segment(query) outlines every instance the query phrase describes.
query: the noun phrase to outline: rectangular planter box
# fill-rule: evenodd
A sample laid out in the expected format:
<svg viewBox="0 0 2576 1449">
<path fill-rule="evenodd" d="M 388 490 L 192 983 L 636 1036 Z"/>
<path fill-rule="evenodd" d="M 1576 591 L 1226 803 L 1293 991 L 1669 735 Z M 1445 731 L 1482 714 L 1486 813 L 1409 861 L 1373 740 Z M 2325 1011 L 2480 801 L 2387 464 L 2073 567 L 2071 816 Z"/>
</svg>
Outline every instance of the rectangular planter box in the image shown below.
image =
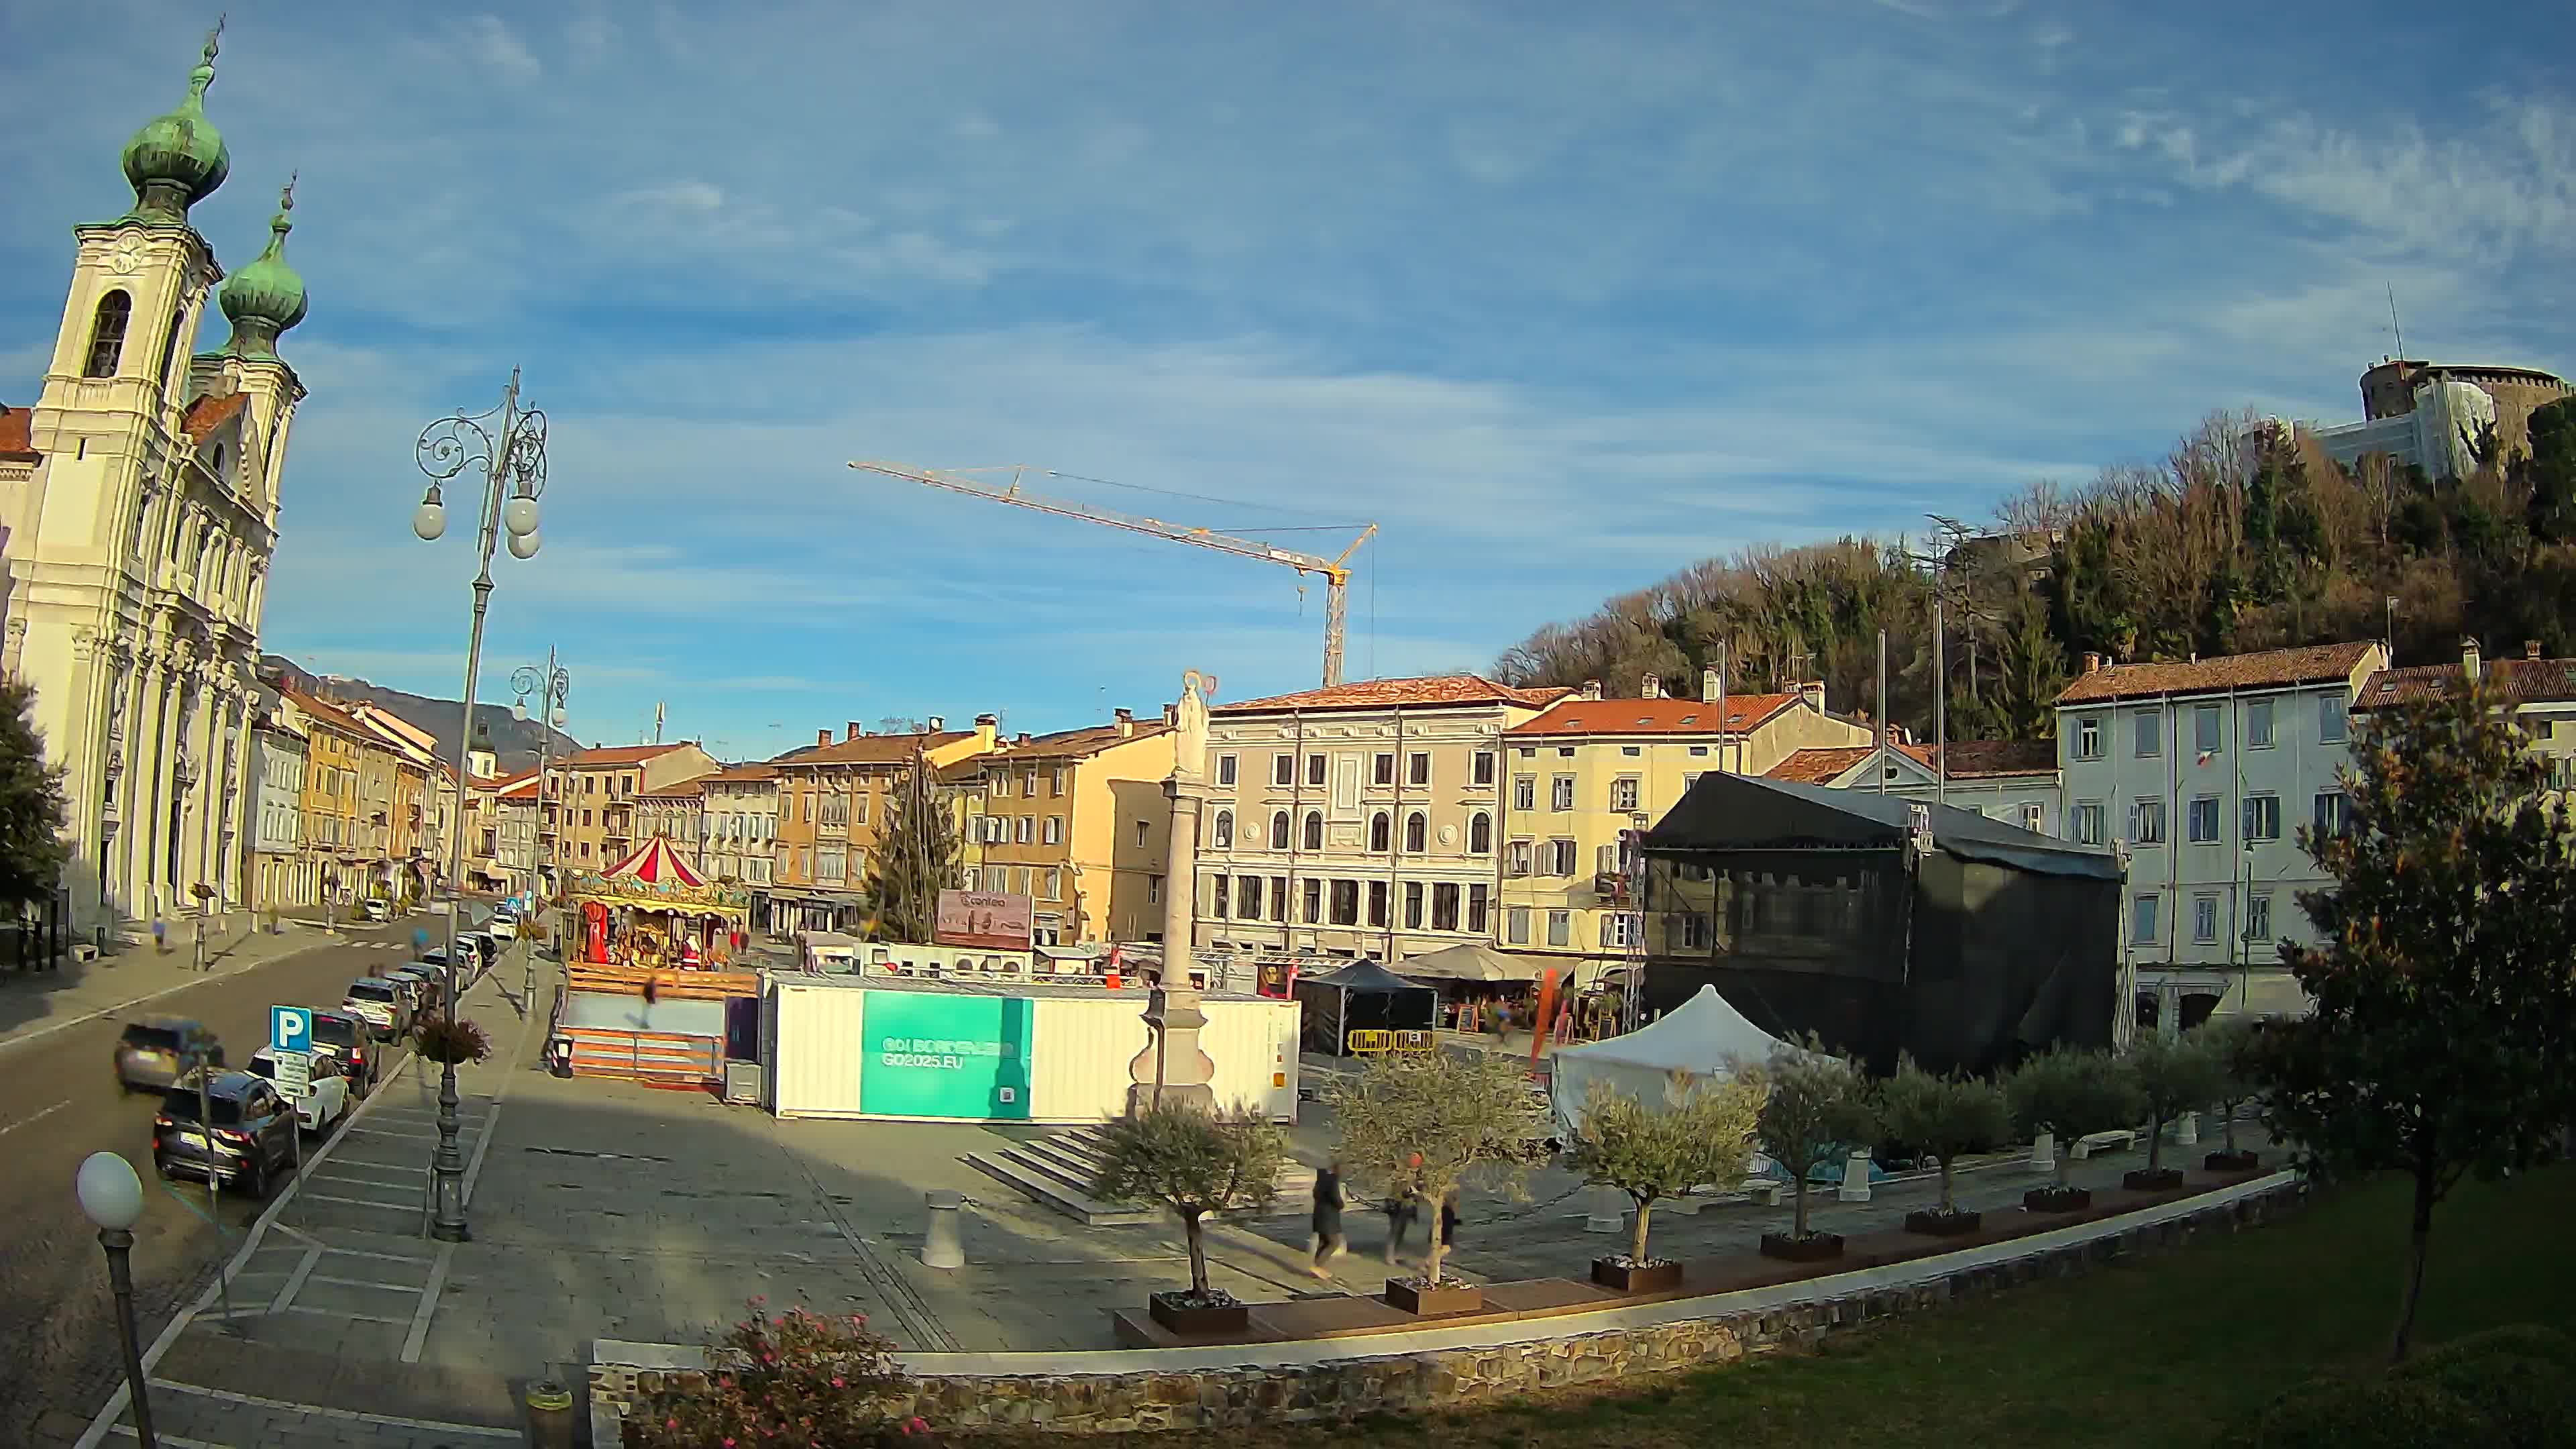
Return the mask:
<svg viewBox="0 0 2576 1449">
<path fill-rule="evenodd" d="M 2046 1187 L 2031 1189 L 2024 1194 L 2025 1210 L 2035 1213 L 2068 1213 L 2087 1210 L 2092 1204 L 2091 1193 L 2087 1189 Z"/>
<path fill-rule="evenodd" d="M 1680 1261 L 1669 1261 L 1643 1266 L 1627 1266 L 1605 1257 L 1593 1259 L 1591 1266 L 1592 1283 L 1618 1292 L 1636 1294 L 1660 1292 L 1678 1289 L 1683 1282 L 1683 1269 Z"/>
<path fill-rule="evenodd" d="M 2229 1152 L 2221 1150 L 2208 1153 L 2204 1160 L 2205 1169 L 2212 1172 L 2250 1172 L 2260 1167 L 2260 1156 L 2252 1151 Z"/>
<path fill-rule="evenodd" d="M 1391 1307 L 1423 1317 L 1436 1317 L 1478 1312 L 1484 1308 L 1482 1287 L 1470 1284 L 1453 1286 L 1427 1287 L 1401 1278 L 1391 1278 L 1385 1281 L 1384 1299 Z"/>
<path fill-rule="evenodd" d="M 1248 1328 L 1249 1305 L 1244 1303 L 1210 1306 L 1196 1306 L 1175 1301 L 1183 1295 L 1156 1293 L 1149 1295 L 1149 1315 L 1154 1321 L 1173 1333 L 1185 1336 L 1212 1336 L 1245 1332 Z"/>
<path fill-rule="evenodd" d="M 1910 1211 L 1905 1220 L 1905 1230 L 1917 1234 L 1946 1237 L 1976 1233 L 1981 1227 L 1981 1213 L 1962 1210 L 1945 1216 L 1934 1209 Z"/>
<path fill-rule="evenodd" d="M 2123 1188 L 2134 1191 L 2166 1191 L 2182 1186 L 2184 1175 L 2180 1168 L 2132 1169 L 2123 1175 Z"/>
<path fill-rule="evenodd" d="M 1763 1256 L 1790 1262 L 1820 1262 L 1836 1260 L 1842 1257 L 1844 1244 L 1841 1235 L 1817 1232 L 1802 1240 L 1784 1233 L 1766 1233 L 1761 1236 L 1759 1252 Z"/>
</svg>

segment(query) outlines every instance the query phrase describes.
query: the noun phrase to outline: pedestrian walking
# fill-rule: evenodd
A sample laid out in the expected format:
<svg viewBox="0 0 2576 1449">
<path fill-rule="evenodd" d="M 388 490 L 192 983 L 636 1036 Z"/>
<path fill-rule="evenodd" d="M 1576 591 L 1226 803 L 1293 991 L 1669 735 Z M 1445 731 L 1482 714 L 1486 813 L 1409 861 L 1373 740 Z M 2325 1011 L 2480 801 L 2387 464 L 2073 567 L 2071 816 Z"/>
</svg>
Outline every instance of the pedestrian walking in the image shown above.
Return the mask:
<svg viewBox="0 0 2576 1449">
<path fill-rule="evenodd" d="M 1439 1241 L 1444 1250 L 1456 1246 L 1456 1230 L 1459 1223 L 1459 1190 L 1453 1186 L 1445 1193 L 1440 1206 L 1438 1223 Z"/>
<path fill-rule="evenodd" d="M 156 912 L 151 928 L 157 951 L 161 954 L 168 954 L 169 949 L 166 938 L 166 921 Z"/>
<path fill-rule="evenodd" d="M 1327 1263 L 1343 1255 L 1347 1248 L 1342 1218 L 1345 1203 L 1340 1163 L 1336 1160 L 1317 1171 L 1313 1192 L 1311 1224 L 1313 1238 L 1312 1259 L 1308 1271 L 1318 1279 L 1329 1278 Z"/>
<path fill-rule="evenodd" d="M 1419 1213 L 1415 1203 L 1408 1197 L 1397 1195 L 1386 1198 L 1381 1208 L 1388 1221 L 1388 1231 L 1384 1252 L 1386 1264 L 1391 1267 L 1397 1265 L 1399 1249 Z"/>
</svg>

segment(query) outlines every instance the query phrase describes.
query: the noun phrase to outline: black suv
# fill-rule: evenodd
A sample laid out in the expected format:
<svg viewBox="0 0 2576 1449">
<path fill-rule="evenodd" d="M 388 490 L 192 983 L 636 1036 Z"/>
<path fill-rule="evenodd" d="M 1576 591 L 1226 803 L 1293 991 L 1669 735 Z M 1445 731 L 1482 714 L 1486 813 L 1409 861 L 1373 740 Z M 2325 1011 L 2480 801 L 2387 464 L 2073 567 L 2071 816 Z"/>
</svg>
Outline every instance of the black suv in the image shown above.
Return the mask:
<svg viewBox="0 0 2576 1449">
<path fill-rule="evenodd" d="M 277 1172 L 291 1170 L 297 1151 L 298 1114 L 269 1081 L 247 1072 L 231 1071 L 214 1076 L 205 1086 L 206 1103 L 212 1114 L 212 1122 L 200 1123 L 200 1099 L 194 1073 L 179 1080 L 164 1096 L 154 1125 L 154 1165 L 160 1177 L 211 1177 L 221 1185 L 239 1186 L 255 1198 L 265 1198 Z"/>
<path fill-rule="evenodd" d="M 365 1097 L 377 1080 L 380 1064 L 370 1044 L 370 1032 L 366 1023 L 352 1016 L 316 1010 L 312 1015 L 311 1035 L 315 1054 L 339 1058 L 347 1066 L 353 1097 Z"/>
</svg>

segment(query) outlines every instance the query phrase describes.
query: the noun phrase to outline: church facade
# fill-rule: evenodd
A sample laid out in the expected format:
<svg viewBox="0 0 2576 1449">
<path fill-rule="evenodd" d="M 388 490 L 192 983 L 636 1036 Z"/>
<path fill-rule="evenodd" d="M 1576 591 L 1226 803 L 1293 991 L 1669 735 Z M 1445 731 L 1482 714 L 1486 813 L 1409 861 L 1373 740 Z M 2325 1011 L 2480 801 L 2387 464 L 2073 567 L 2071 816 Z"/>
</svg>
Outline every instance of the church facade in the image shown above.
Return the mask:
<svg viewBox="0 0 2576 1449">
<path fill-rule="evenodd" d="M 138 130 L 120 157 L 135 204 L 113 220 L 76 226 L 71 280 L 56 343 L 33 406 L 0 408 L 0 551 L 6 562 L 5 630 L 0 666 L 31 682 L 46 752 L 62 768 L 73 857 L 63 884 L 77 931 L 248 902 L 241 872 L 255 826 L 250 758 L 259 621 L 277 535 L 279 490 L 293 418 L 306 390 L 276 344 L 307 312 L 303 284 L 284 259 L 294 188 L 283 192 L 265 251 L 228 277 L 188 212 L 226 180 L 231 156 L 203 108 L 218 46 L 210 35 L 179 106 Z M 230 335 L 218 348 L 196 351 L 210 305 L 223 311 Z"/>
</svg>

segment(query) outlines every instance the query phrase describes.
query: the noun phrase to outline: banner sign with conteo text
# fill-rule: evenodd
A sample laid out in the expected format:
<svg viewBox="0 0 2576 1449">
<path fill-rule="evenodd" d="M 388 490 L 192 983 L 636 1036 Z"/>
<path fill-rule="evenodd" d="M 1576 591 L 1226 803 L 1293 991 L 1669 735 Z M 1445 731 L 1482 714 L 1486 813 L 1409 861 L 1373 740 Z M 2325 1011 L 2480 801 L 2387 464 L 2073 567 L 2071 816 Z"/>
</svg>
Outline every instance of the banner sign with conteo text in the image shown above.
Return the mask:
<svg viewBox="0 0 2576 1449">
<path fill-rule="evenodd" d="M 940 995 L 902 991 L 869 991 L 861 1014 L 866 1050 L 861 1067 L 860 1110 L 869 1116 L 1025 1121 L 1029 1116 L 1029 1059 L 1033 1004 L 1029 999 Z"/>
<path fill-rule="evenodd" d="M 982 949 L 1026 951 L 1032 948 L 1033 901 L 1031 896 L 979 891 L 944 890 L 939 893 L 933 932 L 936 944 Z"/>
</svg>

